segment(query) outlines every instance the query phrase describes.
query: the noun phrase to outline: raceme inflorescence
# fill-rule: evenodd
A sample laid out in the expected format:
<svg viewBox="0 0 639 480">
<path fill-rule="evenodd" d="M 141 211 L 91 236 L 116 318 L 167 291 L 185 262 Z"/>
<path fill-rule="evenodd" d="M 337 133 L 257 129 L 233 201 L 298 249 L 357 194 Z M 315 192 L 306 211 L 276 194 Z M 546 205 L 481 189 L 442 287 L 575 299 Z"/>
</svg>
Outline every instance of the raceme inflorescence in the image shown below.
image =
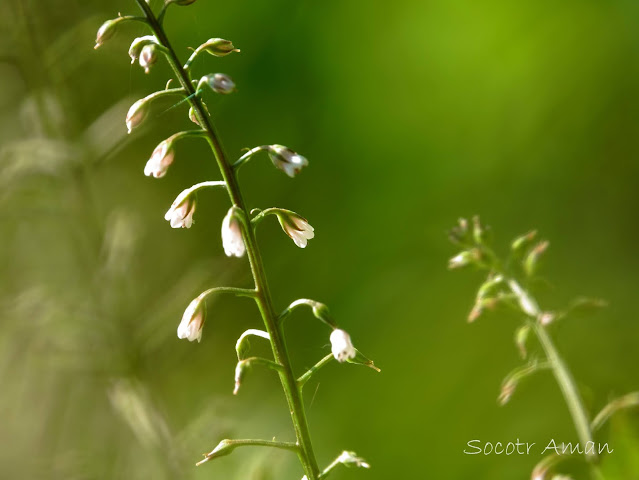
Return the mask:
<svg viewBox="0 0 639 480">
<path fill-rule="evenodd" d="M 511 243 L 510 253 L 505 261 L 498 257 L 491 245 L 491 230 L 481 223 L 477 216 L 470 221 L 462 218 L 449 234 L 450 240 L 462 250 L 449 260 L 449 269 L 473 266 L 488 273 L 487 277 L 479 288 L 467 321 L 474 322 L 488 311 L 502 306 L 514 312 L 521 322 L 515 333 L 514 339 L 521 356 L 527 363 L 514 369 L 503 381 L 498 399 L 499 405 L 505 405 L 511 398 L 519 385 L 525 378 L 538 371 L 549 370 L 553 373 L 572 418 L 579 441 L 578 449 L 558 447 L 555 452 L 543 458 L 533 469 L 531 480 L 550 480 L 570 479 L 562 474 L 553 474 L 559 463 L 579 453 L 597 475 L 600 450 L 595 442 L 595 436 L 612 414 L 621 409 L 639 406 L 639 392 L 630 393 L 610 402 L 594 417 L 590 418 L 571 372 L 558 351 L 548 330 L 565 318 L 601 308 L 606 304 L 601 299 L 578 298 L 566 309 L 555 311 L 543 309 L 531 292 L 541 259 L 549 245 L 549 241 L 537 239 L 537 231 L 532 231 L 517 238 Z M 533 334 L 541 348 L 541 358 L 530 354 L 528 345 Z"/>
<path fill-rule="evenodd" d="M 248 209 L 238 182 L 237 171 L 260 153 L 267 155 L 275 167 L 290 177 L 295 177 L 308 163 L 307 158 L 280 144 L 264 145 L 250 149 L 233 163 L 229 162 L 213 125 L 204 98 L 210 94 L 227 95 L 237 90 L 234 81 L 224 73 L 212 73 L 194 78 L 192 64 L 199 55 L 206 53 L 216 58 L 239 52 L 231 41 L 213 37 L 194 49 L 185 63 L 181 63 L 163 28 L 164 17 L 171 6 L 188 6 L 196 0 L 167 0 L 157 14 L 145 0 L 136 0 L 142 16 L 119 16 L 104 23 L 98 30 L 95 49 L 112 37 L 119 24 L 131 22 L 141 23 L 148 28 L 148 34 L 134 39 L 129 50 L 132 63 L 138 62 L 147 74 L 161 57 L 167 61 L 174 75 L 163 90 L 156 91 L 133 103 L 126 117 L 126 127 L 130 133 L 145 121 L 155 100 L 169 96 L 179 98 L 189 106 L 188 115 L 197 128 L 176 133 L 158 144 L 144 168 L 144 175 L 156 178 L 163 178 L 176 160 L 175 143 L 186 138 L 200 138 L 207 141 L 221 174 L 221 180 L 203 181 L 183 190 L 176 198 L 166 213 L 165 218 L 173 228 L 189 228 L 193 226 L 197 205 L 197 195 L 204 189 L 226 190 L 231 205 L 221 224 L 221 246 L 228 257 L 247 257 L 254 283 L 253 288 L 213 287 L 199 294 L 187 307 L 177 329 L 178 338 L 201 342 L 206 320 L 206 302 L 209 295 L 228 294 L 252 299 L 258 307 L 265 329 L 249 329 L 242 334 L 236 344 L 237 360 L 234 394 L 237 394 L 248 369 L 255 366 L 271 369 L 278 373 L 291 415 L 296 440 L 290 442 L 255 439 L 224 439 L 197 464 L 202 464 L 244 446 L 263 446 L 288 450 L 297 454 L 307 480 L 316 480 L 326 477 L 335 466 L 342 465 L 369 468 L 369 464 L 353 452 L 344 451 L 324 469 L 320 471 L 313 449 L 302 397 L 304 385 L 314 373 L 332 360 L 364 365 L 378 371 L 374 364 L 354 347 L 349 334 L 338 326 L 324 304 L 308 299 L 297 299 L 279 314 L 274 307 L 256 236 L 257 225 L 268 216 L 276 217 L 283 230 L 299 248 L 305 248 L 314 235 L 314 229 L 304 217 L 285 208 Z M 296 379 L 289 356 L 283 322 L 299 307 L 309 307 L 315 317 L 330 329 L 331 352 Z M 247 356 L 250 336 L 270 342 L 273 358 Z M 177 81 L 178 87 L 169 88 L 172 81 Z"/>
</svg>

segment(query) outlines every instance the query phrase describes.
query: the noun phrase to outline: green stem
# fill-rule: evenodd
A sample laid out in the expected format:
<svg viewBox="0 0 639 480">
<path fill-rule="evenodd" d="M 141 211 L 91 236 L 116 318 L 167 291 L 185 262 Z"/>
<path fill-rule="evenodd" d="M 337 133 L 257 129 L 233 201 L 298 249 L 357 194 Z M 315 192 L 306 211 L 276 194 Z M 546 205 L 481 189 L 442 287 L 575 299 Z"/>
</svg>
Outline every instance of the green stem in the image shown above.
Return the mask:
<svg viewBox="0 0 639 480">
<path fill-rule="evenodd" d="M 533 319 L 529 322 L 540 342 L 558 384 L 561 390 L 573 420 L 579 440 L 584 449 L 588 449 L 588 442 L 593 443 L 593 437 L 588 416 L 574 379 L 567 366 L 558 352 L 551 338 L 543 325 L 536 320 L 542 313 L 536 301 L 519 285 L 517 281 L 511 278 L 507 282 L 514 294 L 518 297 L 520 305 L 523 311 Z M 597 461 L 597 454 L 592 451 L 585 456 L 587 461 Z"/>
<path fill-rule="evenodd" d="M 232 440 L 226 439 L 221 441 L 213 451 L 205 455 L 205 459 L 197 463 L 196 467 L 214 458 L 230 454 L 236 448 L 246 446 L 255 446 L 270 447 L 293 451 L 297 452 L 299 448 L 297 444 L 292 442 L 281 442 L 273 440 L 272 441 L 257 439 L 242 439 Z"/>
<path fill-rule="evenodd" d="M 330 362 L 334 358 L 332 353 L 325 356 L 306 372 L 301 376 L 297 380 L 299 387 L 302 388 L 306 382 L 310 379 L 312 375 L 324 366 Z"/>
<path fill-rule="evenodd" d="M 318 480 L 319 470 L 313 449 L 301 393 L 294 375 L 282 331 L 278 324 L 260 252 L 256 241 L 254 229 L 249 226 L 244 229 L 244 240 L 255 285 L 255 299 L 262 316 L 267 331 L 270 335 L 274 361 L 281 366 L 280 377 L 282 385 L 288 404 L 299 450 L 299 457 L 308 480 Z M 186 92 L 199 124 L 206 131 L 208 140 L 223 178 L 226 183 L 231 203 L 248 215 L 248 211 L 233 169 L 226 158 L 220 141 L 199 97 L 195 95 L 195 89 L 188 74 L 184 69 L 158 20 L 145 0 L 135 0 L 144 13 L 154 34 L 158 40 L 167 50 L 167 59 L 177 78 Z"/>
</svg>

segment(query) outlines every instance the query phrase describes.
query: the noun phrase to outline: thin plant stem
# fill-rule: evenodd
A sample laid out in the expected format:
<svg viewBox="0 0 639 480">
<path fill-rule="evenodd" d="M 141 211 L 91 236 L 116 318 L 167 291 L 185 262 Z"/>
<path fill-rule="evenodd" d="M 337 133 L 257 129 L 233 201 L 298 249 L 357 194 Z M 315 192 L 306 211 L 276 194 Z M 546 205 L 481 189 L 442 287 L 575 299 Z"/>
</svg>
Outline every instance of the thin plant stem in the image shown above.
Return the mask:
<svg viewBox="0 0 639 480">
<path fill-rule="evenodd" d="M 511 278 L 507 281 L 513 292 L 518 298 L 523 309 L 534 319 L 529 322 L 539 341 L 545 353 L 551 369 L 563 395 L 571 416 L 580 442 L 586 450 L 589 442 L 594 443 L 589 418 L 573 377 L 569 369 L 559 353 L 544 326 L 536 320 L 542 313 L 534 299 L 519 285 L 517 281 Z M 588 461 L 598 460 L 593 448 L 585 455 Z"/>
<path fill-rule="evenodd" d="M 328 354 L 319 361 L 305 373 L 296 380 L 300 388 L 303 387 L 306 382 L 310 379 L 313 374 L 326 365 L 334 358 L 332 353 Z"/>
<path fill-rule="evenodd" d="M 289 408 L 299 450 L 299 458 L 308 480 L 318 480 L 319 470 L 312 445 L 301 392 L 297 384 L 292 368 L 282 330 L 277 322 L 277 315 L 274 308 L 262 259 L 257 243 L 254 230 L 249 224 L 245 224 L 243 231 L 244 241 L 255 285 L 255 299 L 270 338 L 275 363 L 282 366 L 279 375 Z M 230 199 L 233 205 L 245 213 L 248 219 L 248 212 L 233 168 L 226 158 L 220 141 L 214 128 L 192 83 L 188 73 L 184 69 L 158 20 L 145 0 L 135 0 L 149 22 L 150 27 L 160 44 L 166 48 L 166 56 L 171 67 L 185 92 L 199 125 L 206 131 L 207 139 L 227 187 Z"/>
</svg>

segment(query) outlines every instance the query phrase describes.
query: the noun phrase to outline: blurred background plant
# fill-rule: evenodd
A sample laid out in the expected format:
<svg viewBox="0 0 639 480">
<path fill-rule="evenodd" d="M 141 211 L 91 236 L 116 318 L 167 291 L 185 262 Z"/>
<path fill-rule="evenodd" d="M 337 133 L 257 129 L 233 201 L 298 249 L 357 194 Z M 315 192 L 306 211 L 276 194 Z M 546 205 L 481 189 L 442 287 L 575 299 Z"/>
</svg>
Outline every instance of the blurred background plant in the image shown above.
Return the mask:
<svg viewBox="0 0 639 480">
<path fill-rule="evenodd" d="M 464 456 L 467 440 L 548 442 L 548 436 L 575 442 L 571 420 L 552 379 L 539 376 L 523 385 L 519 400 L 500 410 L 494 400 L 503 373 L 518 360 L 508 319 L 493 318 L 469 328 L 463 320 L 477 279 L 450 275 L 441 267 L 450 252 L 444 233 L 456 216 L 480 213 L 500 230 L 500 238 L 508 239 L 534 225 L 553 241 L 546 273 L 561 289 L 548 285 L 539 296 L 551 309 L 580 294 L 605 298 L 610 305 L 603 314 L 559 325 L 555 336 L 592 412 L 637 386 L 639 328 L 634 298 L 639 282 L 639 258 L 635 253 L 639 134 L 639 4 L 629 1 L 398 1 L 391 10 L 385 2 L 218 2 L 200 0 L 165 24 L 181 55 L 213 34 L 230 39 L 245 53 L 225 60 L 225 71 L 241 81 L 232 101 L 220 97 L 212 106 L 228 151 L 276 141 L 305 152 L 311 167 L 293 182 L 282 174 L 265 187 L 261 180 L 271 167 L 266 160 L 242 171 L 242 182 L 267 204 L 284 204 L 310 218 L 319 236 L 303 253 L 292 244 L 283 256 L 279 225 L 263 225 L 262 241 L 271 282 L 278 285 L 277 306 L 308 295 L 323 300 L 384 368 L 384 376 L 332 367 L 330 383 L 322 371 L 308 388 L 309 417 L 321 464 L 332 461 L 335 445 L 346 445 L 374 462 L 371 471 L 336 471 L 334 478 L 386 478 L 395 474 L 450 478 L 506 479 L 525 478 L 540 456 Z M 214 471 L 194 468 L 192 453 L 210 451 L 212 439 L 289 431 L 284 402 L 275 383 L 257 376 L 233 399 L 234 341 L 254 320 L 252 305 L 219 298 L 207 325 L 208 334 L 198 348 L 176 341 L 175 328 L 193 292 L 212 284 L 245 282 L 245 271 L 207 247 L 220 242 L 218 228 L 204 222 L 188 234 L 168 229 L 162 215 L 181 189 L 214 172 L 204 145 L 187 141 L 178 146 L 179 161 L 161 184 L 141 174 L 152 149 L 175 128 L 159 110 L 144 125 L 148 132 L 127 139 L 124 118 L 131 102 L 162 85 L 127 60 L 128 34 L 115 35 L 112 48 L 92 51 L 96 28 L 116 11 L 130 11 L 130 1 L 6 0 L 0 4 L 0 201 L 1 335 L 0 339 L 2 476 L 9 478 L 179 478 L 276 478 L 280 472 L 293 479 L 298 468 L 285 452 L 274 467 L 271 452 L 239 451 L 218 461 Z M 604 465 L 606 479 L 638 479 L 639 463 L 636 413 L 615 418 L 605 436 L 615 450 Z M 309 317 L 289 325 L 296 365 L 311 366 L 320 353 L 311 339 L 324 330 Z M 226 205 L 202 195 L 197 215 L 224 216 Z M 122 99 L 122 78 L 129 77 L 129 95 Z M 141 26 L 122 26 L 135 36 L 143 34 Z M 581 466 L 566 465 L 578 477 Z M 538 417 L 539 404 L 551 405 Z"/>
</svg>

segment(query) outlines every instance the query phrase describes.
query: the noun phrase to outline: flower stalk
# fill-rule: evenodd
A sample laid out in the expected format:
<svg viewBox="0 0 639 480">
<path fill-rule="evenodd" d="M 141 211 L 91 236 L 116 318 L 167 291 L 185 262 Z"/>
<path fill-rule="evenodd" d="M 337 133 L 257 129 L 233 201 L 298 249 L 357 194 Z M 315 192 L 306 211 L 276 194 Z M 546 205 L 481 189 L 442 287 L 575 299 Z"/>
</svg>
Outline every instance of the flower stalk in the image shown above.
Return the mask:
<svg viewBox="0 0 639 480">
<path fill-rule="evenodd" d="M 255 286 L 254 297 L 263 320 L 272 348 L 274 365 L 276 365 L 289 408 L 296 438 L 296 443 L 285 446 L 296 450 L 306 476 L 310 480 L 318 480 L 320 472 L 311 441 L 306 415 L 302 401 L 302 392 L 293 372 L 287 348 L 273 303 L 254 229 L 249 222 L 242 222 L 242 235 Z M 234 169 L 227 159 L 216 131 L 210 120 L 204 105 L 191 80 L 188 70 L 183 67 L 164 31 L 160 22 L 147 2 L 143 0 L 136 0 L 158 42 L 162 47 L 168 61 L 184 92 L 198 125 L 203 129 L 225 183 L 232 206 L 242 212 L 245 219 L 250 217 L 238 183 Z M 271 442 L 257 441 L 256 445 L 278 446 Z M 209 454 L 205 460 L 211 459 L 213 455 Z"/>
</svg>

